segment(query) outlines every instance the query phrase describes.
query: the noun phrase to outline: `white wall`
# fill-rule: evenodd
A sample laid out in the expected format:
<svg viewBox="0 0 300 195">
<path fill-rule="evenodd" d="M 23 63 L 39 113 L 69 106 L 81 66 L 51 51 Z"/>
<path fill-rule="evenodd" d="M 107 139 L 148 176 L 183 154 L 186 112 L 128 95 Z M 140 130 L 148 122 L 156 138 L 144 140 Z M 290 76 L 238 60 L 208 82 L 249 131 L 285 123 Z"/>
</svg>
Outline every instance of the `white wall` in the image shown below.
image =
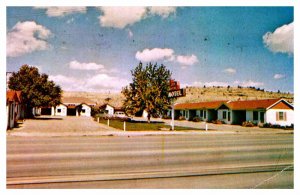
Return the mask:
<svg viewBox="0 0 300 195">
<path fill-rule="evenodd" d="M 111 106 L 110 105 L 106 105 L 105 111 L 106 109 L 109 115 L 113 115 L 114 113 L 114 108 Z"/>
<path fill-rule="evenodd" d="M 145 109 L 142 114 L 143 119 L 144 118 L 147 118 L 148 117 L 148 113 Z"/>
<path fill-rule="evenodd" d="M 81 116 L 85 116 L 90 117 L 91 115 L 91 107 L 85 104 L 82 104 L 82 109 L 80 115 Z"/>
<path fill-rule="evenodd" d="M 286 126 L 289 125 L 294 124 L 294 111 L 289 109 L 269 109 L 268 111 L 267 109 L 266 116 L 266 123 L 277 124 L 282 126 Z M 276 118 L 276 112 L 286 112 L 286 121 L 277 121 Z"/>
<path fill-rule="evenodd" d="M 57 106 L 56 105 L 55 114 L 57 116 L 67 116 L 67 107 L 65 105 L 61 104 Z M 53 110 L 54 112 L 54 107 L 51 112 L 51 115 L 54 115 Z M 61 111 L 62 112 L 58 112 L 59 108 Z"/>
</svg>

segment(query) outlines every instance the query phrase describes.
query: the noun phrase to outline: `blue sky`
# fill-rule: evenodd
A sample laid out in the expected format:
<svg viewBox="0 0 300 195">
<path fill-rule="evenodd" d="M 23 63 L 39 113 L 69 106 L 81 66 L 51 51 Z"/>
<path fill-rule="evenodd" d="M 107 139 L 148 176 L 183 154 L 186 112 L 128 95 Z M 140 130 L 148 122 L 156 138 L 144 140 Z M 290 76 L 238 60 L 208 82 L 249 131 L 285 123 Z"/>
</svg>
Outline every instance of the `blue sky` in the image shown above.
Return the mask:
<svg viewBox="0 0 300 195">
<path fill-rule="evenodd" d="M 70 91 L 81 91 L 118 92 L 131 81 L 130 71 L 141 61 L 145 64 L 151 62 L 166 65 L 172 72 L 172 77 L 177 80 L 184 86 L 211 86 L 215 85 L 228 86 L 253 86 L 275 91 L 293 92 L 294 68 L 293 44 L 294 20 L 293 7 L 7 7 L 7 71 L 17 71 L 22 64 L 27 64 L 38 67 L 41 72 L 45 73 L 65 90 Z"/>
</svg>

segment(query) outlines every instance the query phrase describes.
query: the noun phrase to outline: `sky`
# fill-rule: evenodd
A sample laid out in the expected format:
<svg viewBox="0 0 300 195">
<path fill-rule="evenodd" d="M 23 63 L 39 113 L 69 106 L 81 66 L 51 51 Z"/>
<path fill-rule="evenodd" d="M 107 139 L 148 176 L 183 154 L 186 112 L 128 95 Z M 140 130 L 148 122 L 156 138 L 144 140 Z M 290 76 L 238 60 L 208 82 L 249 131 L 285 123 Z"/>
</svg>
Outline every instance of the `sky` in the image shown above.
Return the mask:
<svg viewBox="0 0 300 195">
<path fill-rule="evenodd" d="M 252 86 L 270 91 L 294 92 L 294 7 L 167 7 L 114 7 L 7 7 L 6 60 L 7 64 L 6 71 L 17 71 L 24 64 L 38 67 L 40 72 L 48 74 L 50 79 L 62 87 L 64 91 L 118 92 L 132 81 L 130 70 L 134 69 L 141 61 L 144 65 L 150 63 L 164 64 L 172 73 L 172 78 L 179 81 L 182 87 L 189 86 Z"/>
</svg>

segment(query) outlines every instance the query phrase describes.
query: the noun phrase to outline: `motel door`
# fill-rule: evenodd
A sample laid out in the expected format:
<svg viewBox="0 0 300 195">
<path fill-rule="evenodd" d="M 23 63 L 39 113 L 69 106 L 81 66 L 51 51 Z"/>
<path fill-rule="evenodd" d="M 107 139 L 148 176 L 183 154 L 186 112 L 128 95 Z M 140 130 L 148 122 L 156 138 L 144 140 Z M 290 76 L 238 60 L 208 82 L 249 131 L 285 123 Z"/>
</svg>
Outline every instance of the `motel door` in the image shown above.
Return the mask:
<svg viewBox="0 0 300 195">
<path fill-rule="evenodd" d="M 263 123 L 264 123 L 264 112 L 260 112 L 260 122 Z"/>
</svg>

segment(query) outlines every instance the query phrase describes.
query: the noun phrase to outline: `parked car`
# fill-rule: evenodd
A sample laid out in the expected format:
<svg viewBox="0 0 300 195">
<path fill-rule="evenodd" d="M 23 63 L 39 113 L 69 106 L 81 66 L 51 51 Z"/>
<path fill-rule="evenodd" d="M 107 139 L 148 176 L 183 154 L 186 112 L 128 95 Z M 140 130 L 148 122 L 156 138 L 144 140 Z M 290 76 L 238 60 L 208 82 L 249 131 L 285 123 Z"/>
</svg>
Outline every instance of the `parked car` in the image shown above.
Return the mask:
<svg viewBox="0 0 300 195">
<path fill-rule="evenodd" d="M 132 119 L 123 112 L 121 111 L 117 111 L 114 113 L 114 117 L 122 119 L 125 119 L 127 120 L 130 119 L 128 120 Z"/>
</svg>

